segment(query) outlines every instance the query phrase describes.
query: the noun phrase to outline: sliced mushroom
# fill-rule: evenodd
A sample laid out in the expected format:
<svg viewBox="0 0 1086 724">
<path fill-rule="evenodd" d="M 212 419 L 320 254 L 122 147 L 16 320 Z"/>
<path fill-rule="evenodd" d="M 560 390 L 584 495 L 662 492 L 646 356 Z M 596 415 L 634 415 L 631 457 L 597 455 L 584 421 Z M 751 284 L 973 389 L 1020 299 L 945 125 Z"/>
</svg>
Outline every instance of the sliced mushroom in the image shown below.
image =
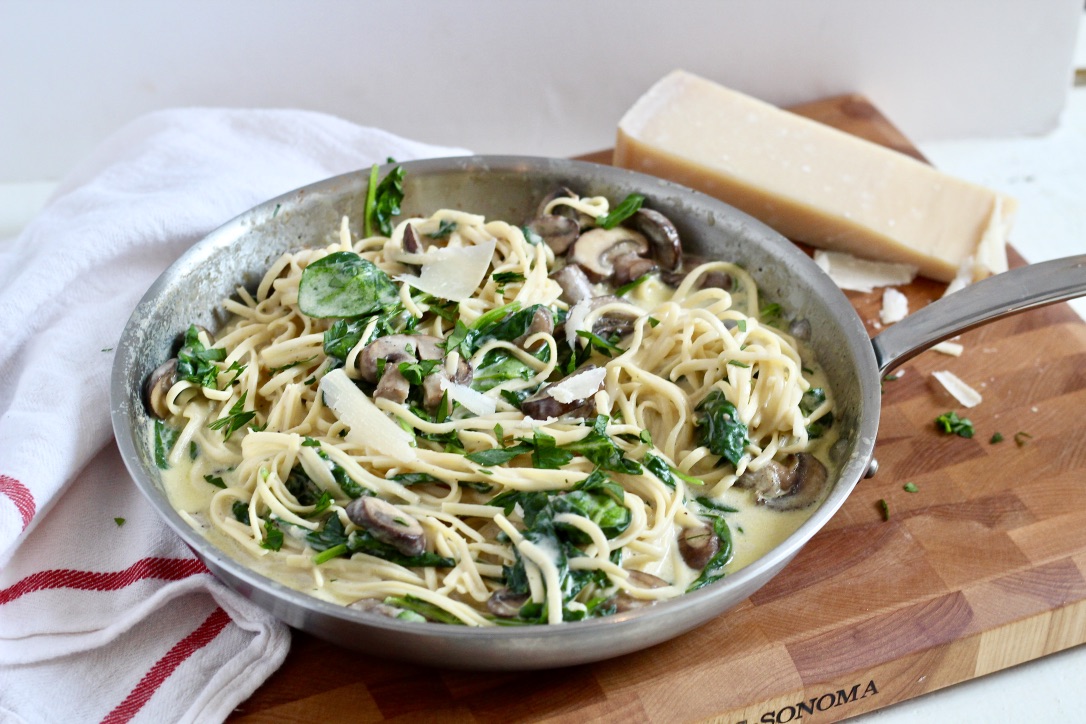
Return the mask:
<svg viewBox="0 0 1086 724">
<path fill-rule="evenodd" d="M 682 247 L 678 231 L 671 221 L 662 214 L 652 209 L 640 208 L 633 216 L 629 223 L 651 241 L 653 255 L 661 268 L 667 271 L 676 271 L 682 264 Z"/>
<path fill-rule="evenodd" d="M 629 283 L 656 269 L 657 265 L 651 258 L 643 257 L 632 253 L 617 257 L 613 263 L 614 272 L 612 281 L 617 287 Z"/>
<path fill-rule="evenodd" d="M 568 264 L 552 274 L 552 278 L 559 284 L 563 291 L 560 298 L 571 306 L 584 299 L 592 297 L 594 293 L 593 284 L 580 266 L 576 264 Z"/>
<path fill-rule="evenodd" d="M 757 471 L 748 471 L 735 482 L 741 487 L 754 489 L 758 500 L 769 508 L 780 511 L 801 509 L 810 506 L 820 498 L 828 482 L 828 471 L 820 461 L 809 453 L 800 453 L 787 457 L 784 463 L 772 461 Z"/>
<path fill-rule="evenodd" d="M 731 291 L 734 285 L 734 281 L 730 275 L 720 271 L 711 271 L 702 275 L 698 281 L 696 289 L 718 288 L 727 291 Z M 690 272 L 685 271 L 671 272 L 665 272 L 660 273 L 660 278 L 664 283 L 673 288 L 678 287 Z"/>
<path fill-rule="evenodd" d="M 634 609 L 651 605 L 655 603 L 655 599 L 644 599 L 636 598 L 626 591 L 621 591 L 611 598 L 610 602 L 614 607 L 616 613 L 620 613 Z M 670 585 L 667 581 L 655 575 L 640 571 L 629 571 L 629 580 L 638 587 L 652 589 L 661 588 Z"/>
<path fill-rule="evenodd" d="M 351 522 L 365 529 L 377 540 L 393 547 L 403 555 L 412 557 L 421 555 L 426 549 L 426 540 L 424 530 L 417 519 L 399 510 L 395 505 L 376 497 L 367 496 L 354 499 L 344 510 Z"/>
<path fill-rule="evenodd" d="M 637 312 L 618 309 L 612 309 L 600 315 L 593 323 L 591 332 L 605 338 L 616 333 L 624 336 L 633 331 L 633 324 L 639 316 Z M 587 312 L 589 313 L 604 306 L 615 304 L 630 304 L 624 300 L 614 295 L 607 295 L 593 298 L 587 305 Z"/>
<path fill-rule="evenodd" d="M 508 589 L 500 589 L 493 592 L 486 602 L 487 609 L 491 614 L 503 618 L 513 618 L 517 617 L 522 606 L 529 600 L 529 594 L 520 594 L 514 593 Z"/>
<path fill-rule="evenodd" d="M 526 340 L 535 335 L 542 333 L 553 334 L 554 330 L 554 326 L 553 313 L 548 309 L 541 306 L 534 312 L 528 328 L 525 333 L 514 340 L 514 344 L 524 349 L 529 349 L 524 346 Z M 538 349 L 543 342 L 540 340 L 531 346 Z"/>
<path fill-rule="evenodd" d="M 527 223 L 526 227 L 541 237 L 548 246 L 557 254 L 564 254 L 580 235 L 580 225 L 576 220 L 569 217 L 555 214 L 547 214 L 536 217 Z"/>
<path fill-rule="evenodd" d="M 595 411 L 594 395 L 602 387 L 602 383 L 588 393 L 575 399 L 557 400 L 552 394 L 556 387 L 569 382 L 578 376 L 595 369 L 595 365 L 587 365 L 556 382 L 547 385 L 521 402 L 521 411 L 526 415 L 536 420 L 541 420 L 566 416 L 585 417 L 591 416 Z"/>
<path fill-rule="evenodd" d="M 693 570 L 702 570 L 713 556 L 719 551 L 720 541 L 713 528 L 710 524 L 703 522 L 695 527 L 684 528 L 678 539 L 680 553 L 685 563 Z"/>
<path fill-rule="evenodd" d="M 573 208 L 564 204 L 555 207 L 548 211 L 548 208 L 554 200 L 562 198 L 577 199 L 579 195 L 566 187 L 557 187 L 545 196 L 539 203 L 536 210 L 535 216 L 553 215 L 564 216 L 576 220 L 578 216 L 577 211 Z"/>
<path fill-rule="evenodd" d="M 461 357 L 458 360 L 455 374 L 450 378 L 444 366 L 440 367 L 432 374 L 423 379 L 423 406 L 428 410 L 433 411 L 439 406 L 444 393 L 441 383 L 442 380 L 448 380 L 461 385 L 469 385 L 473 378 L 473 369 L 469 361 Z M 423 359 L 430 359 L 428 356 Z"/>
<path fill-rule="evenodd" d="M 445 351 L 439 346 L 441 339 L 430 335 L 418 335 L 398 334 L 381 337 L 369 343 L 356 358 L 356 368 L 364 380 L 378 383 L 374 393 L 375 398 L 388 399 L 401 404 L 409 394 L 410 384 L 398 370 L 399 363 L 420 360 L 442 360 Z M 431 411 L 439 405 L 443 394 L 440 381 L 448 376 L 443 365 L 439 365 L 423 380 L 423 405 Z M 469 384 L 472 378 L 472 369 L 469 361 L 460 358 L 452 381 L 462 384 Z M 384 372 L 378 381 L 378 360 L 385 360 Z"/>
<path fill-rule="evenodd" d="M 424 249 L 413 224 L 405 224 L 402 240 L 402 244 L 404 252 L 411 254 L 423 253 Z"/>
<path fill-rule="evenodd" d="M 626 255 L 644 256 L 649 250 L 649 243 L 645 236 L 634 230 L 619 226 L 611 229 L 595 228 L 583 233 L 573 245 L 567 255 L 568 261 L 581 266 L 590 279 L 596 281 L 611 278 L 615 271 L 614 259 Z"/>
<path fill-rule="evenodd" d="M 144 387 L 144 397 L 145 403 L 150 413 L 161 419 L 167 418 L 170 414 L 166 401 L 166 395 L 177 379 L 177 358 L 172 358 L 152 371 L 146 381 Z"/>
</svg>

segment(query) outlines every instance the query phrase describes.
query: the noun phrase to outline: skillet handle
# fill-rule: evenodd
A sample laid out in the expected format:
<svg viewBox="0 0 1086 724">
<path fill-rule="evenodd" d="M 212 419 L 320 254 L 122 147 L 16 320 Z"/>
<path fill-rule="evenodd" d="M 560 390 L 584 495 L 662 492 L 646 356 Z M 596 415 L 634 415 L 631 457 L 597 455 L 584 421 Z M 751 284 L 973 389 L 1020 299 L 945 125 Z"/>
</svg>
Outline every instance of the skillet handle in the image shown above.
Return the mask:
<svg viewBox="0 0 1086 724">
<path fill-rule="evenodd" d="M 1025 266 L 993 276 L 936 301 L 901 320 L 871 339 L 880 373 L 884 374 L 937 343 L 985 323 L 1034 308 L 1086 295 L 1086 253 Z"/>
</svg>

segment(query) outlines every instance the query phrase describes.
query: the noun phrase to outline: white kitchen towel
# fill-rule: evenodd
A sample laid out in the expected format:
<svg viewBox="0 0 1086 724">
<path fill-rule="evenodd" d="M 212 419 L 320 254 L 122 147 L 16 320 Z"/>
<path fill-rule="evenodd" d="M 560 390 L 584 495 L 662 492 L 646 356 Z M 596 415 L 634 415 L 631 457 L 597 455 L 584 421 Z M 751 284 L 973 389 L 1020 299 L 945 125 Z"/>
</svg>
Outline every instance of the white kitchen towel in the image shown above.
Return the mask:
<svg viewBox="0 0 1086 724">
<path fill-rule="evenodd" d="M 59 186 L 47 206 L 16 239 L 0 242 L 0 722 L 101 721 L 221 721 L 281 664 L 289 646 L 287 628 L 212 577 L 188 548 L 162 523 L 128 477 L 112 439 L 109 412 L 109 381 L 114 347 L 133 308 L 154 279 L 189 246 L 216 227 L 259 202 L 320 179 L 386 161 L 466 154 L 466 150 L 419 143 L 319 113 L 288 110 L 179 109 L 144 115 L 115 134 Z"/>
</svg>

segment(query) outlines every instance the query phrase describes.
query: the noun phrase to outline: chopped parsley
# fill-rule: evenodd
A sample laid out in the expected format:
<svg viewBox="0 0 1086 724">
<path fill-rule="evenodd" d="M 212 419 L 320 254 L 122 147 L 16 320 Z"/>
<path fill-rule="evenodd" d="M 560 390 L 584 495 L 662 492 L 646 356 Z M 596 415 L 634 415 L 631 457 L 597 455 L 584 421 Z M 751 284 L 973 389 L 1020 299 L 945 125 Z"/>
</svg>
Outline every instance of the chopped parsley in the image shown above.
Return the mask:
<svg viewBox="0 0 1086 724">
<path fill-rule="evenodd" d="M 274 520 L 270 519 L 265 522 L 264 527 L 265 537 L 260 546 L 265 549 L 273 551 L 279 551 L 284 541 L 284 535 Z"/>
<path fill-rule="evenodd" d="M 519 272 L 498 272 L 491 275 L 496 284 L 502 285 L 512 283 L 525 281 L 525 276 Z"/>
<path fill-rule="evenodd" d="M 597 225 L 605 229 L 611 229 L 617 226 L 637 212 L 641 207 L 645 200 L 645 196 L 631 192 L 626 198 L 607 214 L 596 218 Z"/>
<path fill-rule="evenodd" d="M 937 417 L 935 421 L 936 428 L 947 434 L 953 434 L 965 438 L 972 438 L 975 431 L 972 421 L 967 418 L 960 418 L 956 412 L 949 411 Z"/>
<path fill-rule="evenodd" d="M 222 418 L 215 420 L 208 424 L 208 427 L 213 430 L 225 429 L 224 436 L 224 440 L 228 440 L 233 433 L 241 429 L 253 419 L 256 414 L 255 410 L 247 411 L 244 408 L 247 395 L 247 389 L 230 409 L 228 415 Z"/>
<path fill-rule="evenodd" d="M 996 444 L 1001 442 L 1004 440 L 1004 436 L 999 432 L 995 432 L 991 437 L 989 441 L 990 444 Z"/>
<path fill-rule="evenodd" d="M 189 381 L 213 389 L 218 389 L 217 379 L 219 372 L 219 366 L 213 363 L 223 361 L 226 357 L 226 350 L 222 348 L 206 348 L 200 340 L 198 328 L 194 325 L 190 325 L 185 334 L 183 344 L 177 355 L 177 374 L 179 379 Z"/>
<path fill-rule="evenodd" d="M 439 228 L 434 232 L 427 234 L 428 237 L 434 239 L 439 239 L 448 238 L 457 227 L 457 223 L 455 221 L 444 219 L 439 220 Z"/>
<path fill-rule="evenodd" d="M 227 487 L 222 477 L 221 477 L 208 474 L 203 476 L 205 481 L 214 486 L 221 489 L 225 489 Z"/>
<path fill-rule="evenodd" d="M 918 492 L 918 488 L 913 482 L 909 482 L 903 485 L 903 489 L 905 492 L 914 493 Z"/>
</svg>

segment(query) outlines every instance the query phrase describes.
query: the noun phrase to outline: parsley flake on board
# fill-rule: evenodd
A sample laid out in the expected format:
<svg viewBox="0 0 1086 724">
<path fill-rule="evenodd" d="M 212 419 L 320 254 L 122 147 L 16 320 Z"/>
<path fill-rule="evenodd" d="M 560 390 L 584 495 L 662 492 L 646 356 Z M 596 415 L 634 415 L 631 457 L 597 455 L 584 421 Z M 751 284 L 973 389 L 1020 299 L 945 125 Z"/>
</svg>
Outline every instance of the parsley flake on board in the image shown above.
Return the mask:
<svg viewBox="0 0 1086 724">
<path fill-rule="evenodd" d="M 918 492 L 918 488 L 913 482 L 909 482 L 903 485 L 903 489 L 905 492 L 914 493 Z"/>
<path fill-rule="evenodd" d="M 964 438 L 972 438 L 975 431 L 972 421 L 967 418 L 960 418 L 956 412 L 949 411 L 937 417 L 935 423 L 937 428 L 946 434 L 954 434 Z"/>
</svg>

